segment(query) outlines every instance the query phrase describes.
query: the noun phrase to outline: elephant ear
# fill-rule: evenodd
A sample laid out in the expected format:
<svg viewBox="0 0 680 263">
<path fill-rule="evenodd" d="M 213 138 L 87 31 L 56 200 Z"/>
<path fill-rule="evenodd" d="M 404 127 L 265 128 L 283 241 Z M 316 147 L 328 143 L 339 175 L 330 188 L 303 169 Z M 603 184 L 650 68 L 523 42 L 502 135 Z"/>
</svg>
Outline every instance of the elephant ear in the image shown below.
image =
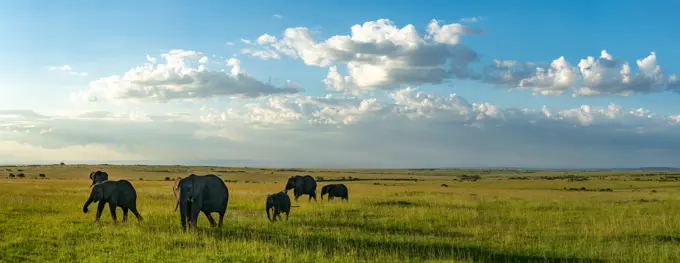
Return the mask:
<svg viewBox="0 0 680 263">
<path fill-rule="evenodd" d="M 91 178 L 92 180 L 95 173 L 95 171 L 91 171 L 90 175 L 89 176 L 90 180 Z"/>
<path fill-rule="evenodd" d="M 108 174 L 105 172 L 101 172 L 101 174 L 105 181 L 108 181 Z"/>
<path fill-rule="evenodd" d="M 175 179 L 172 189 L 175 195 L 177 201 L 179 201 L 180 195 L 179 197 L 180 192 L 179 189 L 179 185 L 182 179 L 182 177 L 178 176 Z"/>
</svg>

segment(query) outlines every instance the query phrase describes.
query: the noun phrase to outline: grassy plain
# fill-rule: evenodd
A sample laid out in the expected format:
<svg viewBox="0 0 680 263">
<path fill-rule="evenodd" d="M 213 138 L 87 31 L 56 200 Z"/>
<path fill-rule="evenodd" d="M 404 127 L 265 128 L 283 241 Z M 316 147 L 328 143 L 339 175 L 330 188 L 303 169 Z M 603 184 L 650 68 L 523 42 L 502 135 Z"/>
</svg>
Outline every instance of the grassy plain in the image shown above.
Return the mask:
<svg viewBox="0 0 680 263">
<path fill-rule="evenodd" d="M 680 183 L 671 172 L 650 175 L 646 172 L 539 172 L 496 170 L 332 170 L 324 169 L 297 171 L 269 169 L 222 167 L 79 165 L 0 167 L 0 262 L 7 262 L 680 262 Z M 165 181 L 165 177 L 185 176 L 190 173 L 201 174 L 213 173 L 226 180 L 231 195 L 223 229 L 210 229 L 206 217 L 199 215 L 199 229 L 194 232 L 181 232 L 178 212 L 173 212 L 175 202 L 171 189 L 172 181 Z M 310 202 L 303 195 L 292 210 L 289 221 L 270 223 L 266 218 L 264 207 L 266 194 L 283 190 L 287 177 L 297 174 L 308 174 L 326 179 L 345 179 L 350 192 L 348 204 L 339 200 Z M 108 171 L 111 180 L 128 179 L 138 192 L 138 208 L 145 220 L 140 223 L 131 215 L 127 223 L 112 223 L 108 207 L 104 210 L 100 224 L 93 223 L 97 204 L 91 205 L 89 214 L 81 211 L 89 193 L 89 172 L 98 169 Z M 588 181 L 549 178 L 564 175 L 588 176 Z M 457 181 L 457 175 L 481 175 L 479 181 Z M 22 169 L 27 178 L 6 178 L 9 173 L 18 174 L 17 169 Z M 599 190 L 609 188 L 613 191 L 568 191 L 582 188 Z M 332 182 L 319 182 L 317 192 L 324 185 Z M 408 182 L 394 179 L 417 179 Z M 42 172 L 47 178 L 38 178 Z"/>
</svg>

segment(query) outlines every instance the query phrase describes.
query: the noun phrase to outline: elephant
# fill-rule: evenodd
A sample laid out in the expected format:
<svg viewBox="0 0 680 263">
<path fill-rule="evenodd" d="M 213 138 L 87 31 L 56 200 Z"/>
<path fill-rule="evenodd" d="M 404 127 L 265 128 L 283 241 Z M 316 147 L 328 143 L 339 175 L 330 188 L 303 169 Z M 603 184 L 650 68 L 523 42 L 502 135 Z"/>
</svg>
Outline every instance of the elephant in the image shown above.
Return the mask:
<svg viewBox="0 0 680 263">
<path fill-rule="evenodd" d="M 89 197 L 83 207 L 83 212 L 88 213 L 88 206 L 93 202 L 99 202 L 97 209 L 96 217 L 95 221 L 99 221 L 101 215 L 106 203 L 108 203 L 113 221 L 116 222 L 116 208 L 121 207 L 123 211 L 123 222 L 127 222 L 128 210 L 129 210 L 135 215 L 140 223 L 143 219 L 136 208 L 136 191 L 130 182 L 126 180 L 112 181 L 106 181 L 98 182 L 91 186 L 91 192 Z"/>
<path fill-rule="evenodd" d="M 323 196 L 328 193 L 328 200 L 332 200 L 335 197 L 340 197 L 345 200 L 348 201 L 348 191 L 347 187 L 343 184 L 330 184 L 322 187 L 321 192 L 321 198 L 323 201 Z"/>
<path fill-rule="evenodd" d="M 108 180 L 108 174 L 105 172 L 99 171 L 92 171 L 89 176 L 92 181 L 92 185 L 91 183 L 90 187 L 95 184 L 99 182 L 106 181 Z"/>
<path fill-rule="evenodd" d="M 285 213 L 287 222 L 291 207 L 299 207 L 297 206 L 291 206 L 290 198 L 285 191 L 282 191 L 277 193 L 267 195 L 266 203 L 266 207 L 267 217 L 272 222 L 276 221 L 277 216 L 282 220 L 280 213 Z M 270 215 L 270 210 L 273 210 L 273 215 L 274 216 Z"/>
<path fill-rule="evenodd" d="M 210 174 L 201 176 L 192 174 L 184 178 L 177 177 L 173 188 L 177 202 L 175 210 L 180 207 L 181 225 L 184 230 L 187 226 L 187 220 L 189 223 L 189 228 L 196 227 L 199 212 L 203 212 L 210 222 L 211 227 L 222 227 L 223 219 L 227 209 L 229 194 L 226 184 L 217 176 Z M 219 222 L 217 225 L 211 214 L 209 214 L 215 212 L 219 213 Z"/>
<path fill-rule="evenodd" d="M 285 190 L 286 192 L 291 189 L 294 189 L 294 195 L 296 202 L 301 195 L 309 195 L 310 202 L 313 197 L 316 202 L 316 190 L 317 184 L 313 177 L 309 175 L 302 176 L 298 175 L 289 178 L 286 185 Z"/>
</svg>

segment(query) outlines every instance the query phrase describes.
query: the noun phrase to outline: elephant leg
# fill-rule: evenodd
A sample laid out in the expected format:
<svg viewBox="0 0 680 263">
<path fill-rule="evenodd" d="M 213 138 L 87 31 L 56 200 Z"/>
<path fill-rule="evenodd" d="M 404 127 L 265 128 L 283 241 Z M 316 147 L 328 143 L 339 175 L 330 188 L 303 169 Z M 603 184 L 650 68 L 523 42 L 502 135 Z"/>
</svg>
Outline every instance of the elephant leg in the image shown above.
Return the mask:
<svg viewBox="0 0 680 263">
<path fill-rule="evenodd" d="M 226 212 L 219 212 L 219 215 L 218 228 L 221 228 L 223 224 L 223 220 L 225 213 Z"/>
<path fill-rule="evenodd" d="M 99 221 L 104 208 L 106 203 L 103 201 L 99 201 L 98 208 L 97 206 L 96 220 L 94 221 Z"/>
<path fill-rule="evenodd" d="M 206 212 L 205 211 L 203 212 L 208 219 L 210 223 L 211 227 L 216 227 L 217 224 L 216 223 L 214 219 L 211 214 L 212 213 Z"/>
<path fill-rule="evenodd" d="M 200 212 L 201 203 L 193 203 L 191 209 L 192 209 L 190 215 L 190 226 L 197 227 L 197 222 L 198 216 Z"/>
<path fill-rule="evenodd" d="M 116 205 L 110 202 L 109 201 L 109 206 L 111 215 L 114 223 L 117 221 L 116 212 Z"/>
<path fill-rule="evenodd" d="M 290 212 L 286 212 L 286 221 L 288 221 L 289 213 Z"/>
<path fill-rule="evenodd" d="M 140 223 L 143 219 L 142 217 L 137 210 L 136 207 L 132 207 L 131 209 L 130 207 L 130 211 L 135 215 L 139 222 L 140 220 Z"/>
<path fill-rule="evenodd" d="M 127 222 L 128 212 L 129 209 L 127 208 L 122 208 L 123 212 L 123 217 L 122 222 Z"/>
</svg>

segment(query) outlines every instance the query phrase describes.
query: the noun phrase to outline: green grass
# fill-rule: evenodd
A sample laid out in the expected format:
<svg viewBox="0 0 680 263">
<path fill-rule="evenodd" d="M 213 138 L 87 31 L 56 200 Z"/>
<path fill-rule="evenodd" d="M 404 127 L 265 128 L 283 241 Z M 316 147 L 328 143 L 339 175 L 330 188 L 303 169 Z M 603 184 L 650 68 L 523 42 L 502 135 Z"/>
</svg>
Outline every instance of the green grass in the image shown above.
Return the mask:
<svg viewBox="0 0 680 263">
<path fill-rule="evenodd" d="M 153 166 L 69 166 L 0 167 L 0 262 L 680 262 L 680 182 L 658 182 L 664 175 L 640 176 L 641 172 L 578 172 L 573 174 L 591 177 L 589 181 L 571 182 L 564 180 L 506 180 L 511 176 L 561 176 L 563 172 L 535 172 L 455 170 L 339 170 L 321 169 L 298 172 L 251 168 Z M 165 177 L 184 176 L 192 172 L 198 174 L 214 173 L 229 181 L 230 200 L 223 228 L 211 229 L 206 218 L 200 214 L 197 231 L 181 232 L 179 213 L 173 212 L 175 202 L 171 189 L 172 181 L 164 181 Z M 264 208 L 266 195 L 283 189 L 286 179 L 293 174 L 308 174 L 334 180 L 344 177 L 380 179 L 393 178 L 416 178 L 422 181 L 346 181 L 350 194 L 350 202 L 308 202 L 304 195 L 292 210 L 289 221 L 269 223 Z M 108 172 L 111 180 L 128 179 L 137 188 L 139 210 L 145 221 L 139 224 L 132 214 L 126 223 L 113 224 L 107 206 L 99 223 L 94 223 L 96 204 L 91 205 L 87 215 L 81 211 L 89 193 L 89 171 L 102 169 Z M 472 182 L 454 181 L 460 174 L 481 175 L 483 180 Z M 23 169 L 27 178 L 6 179 L 6 170 Z M 611 188 L 614 192 L 580 191 L 565 191 L 563 187 L 596 189 Z M 39 173 L 45 173 L 48 179 L 37 179 Z M 318 190 L 327 182 L 319 182 Z M 123 217 L 119 208 L 118 219 Z"/>
</svg>

